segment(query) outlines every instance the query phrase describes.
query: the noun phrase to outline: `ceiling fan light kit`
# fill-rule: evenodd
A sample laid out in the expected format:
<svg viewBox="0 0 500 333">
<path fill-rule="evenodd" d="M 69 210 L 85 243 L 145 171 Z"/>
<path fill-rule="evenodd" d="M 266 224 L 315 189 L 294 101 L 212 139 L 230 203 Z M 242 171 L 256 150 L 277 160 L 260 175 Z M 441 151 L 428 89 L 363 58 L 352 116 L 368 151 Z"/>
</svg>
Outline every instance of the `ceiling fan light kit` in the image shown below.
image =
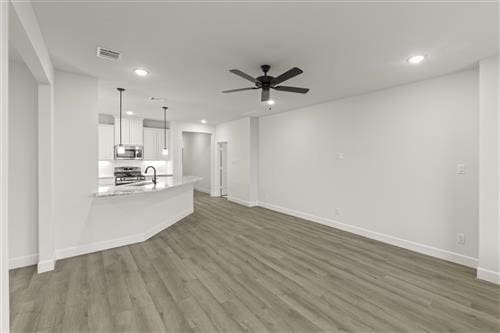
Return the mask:
<svg viewBox="0 0 500 333">
<path fill-rule="evenodd" d="M 243 88 L 221 91 L 224 93 L 229 93 L 250 90 L 261 89 L 261 101 L 266 102 L 270 101 L 270 91 L 271 89 L 288 92 L 299 93 L 306 94 L 310 89 L 305 88 L 286 86 L 280 86 L 279 84 L 296 76 L 304 72 L 297 67 L 295 67 L 276 77 L 267 75 L 271 67 L 268 65 L 262 65 L 261 68 L 264 73 L 264 75 L 255 78 L 237 69 L 231 69 L 230 72 L 256 84 L 254 87 Z"/>
</svg>

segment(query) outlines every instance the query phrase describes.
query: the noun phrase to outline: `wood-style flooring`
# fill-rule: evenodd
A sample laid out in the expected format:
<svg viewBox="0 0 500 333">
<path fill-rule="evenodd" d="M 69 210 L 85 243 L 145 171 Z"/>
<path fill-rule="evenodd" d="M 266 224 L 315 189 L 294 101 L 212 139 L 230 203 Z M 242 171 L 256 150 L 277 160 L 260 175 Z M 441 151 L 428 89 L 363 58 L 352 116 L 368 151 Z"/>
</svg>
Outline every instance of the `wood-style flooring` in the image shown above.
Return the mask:
<svg viewBox="0 0 500 333">
<path fill-rule="evenodd" d="M 265 332 L 313 332 L 322 331 L 383 332 L 424 331 L 499 332 L 500 304 L 500 287 L 476 280 L 475 270 L 261 208 L 247 208 L 225 200 L 195 193 L 195 213 L 142 243 L 58 261 L 55 271 L 38 275 L 34 266 L 11 271 L 11 328 L 13 332 L 43 331 L 48 332 L 238 332 L 242 331 Z"/>
</svg>

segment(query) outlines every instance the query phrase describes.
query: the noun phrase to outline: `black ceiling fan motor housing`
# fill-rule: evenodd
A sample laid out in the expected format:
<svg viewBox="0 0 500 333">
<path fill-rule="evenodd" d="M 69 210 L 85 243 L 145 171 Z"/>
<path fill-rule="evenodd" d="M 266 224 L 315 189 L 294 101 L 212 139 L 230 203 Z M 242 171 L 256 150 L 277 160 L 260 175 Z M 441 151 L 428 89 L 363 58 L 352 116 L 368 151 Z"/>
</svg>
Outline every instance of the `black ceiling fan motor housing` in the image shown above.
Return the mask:
<svg viewBox="0 0 500 333">
<path fill-rule="evenodd" d="M 271 67 L 270 65 L 261 65 L 261 68 L 264 73 L 264 75 L 255 78 L 237 69 L 230 70 L 230 72 L 254 83 L 255 85 L 254 87 L 234 89 L 223 91 L 223 93 L 228 93 L 247 90 L 262 89 L 261 97 L 261 101 L 265 102 L 270 99 L 270 89 L 274 89 L 276 90 L 296 93 L 300 93 L 305 94 L 310 90 L 308 88 L 304 88 L 284 86 L 279 86 L 279 84 L 300 74 L 304 72 L 300 68 L 295 67 L 276 77 L 271 76 L 267 75 Z"/>
</svg>

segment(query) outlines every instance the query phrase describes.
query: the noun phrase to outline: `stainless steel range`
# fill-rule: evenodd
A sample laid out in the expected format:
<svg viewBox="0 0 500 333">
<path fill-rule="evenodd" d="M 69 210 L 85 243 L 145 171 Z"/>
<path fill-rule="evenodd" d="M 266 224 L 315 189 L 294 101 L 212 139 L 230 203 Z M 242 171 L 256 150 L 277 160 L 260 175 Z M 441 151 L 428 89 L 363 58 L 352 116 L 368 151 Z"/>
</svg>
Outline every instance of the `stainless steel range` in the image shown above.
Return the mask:
<svg viewBox="0 0 500 333">
<path fill-rule="evenodd" d="M 115 185 L 123 185 L 132 183 L 145 180 L 145 176 L 141 174 L 141 168 L 139 167 L 115 167 L 114 171 L 115 181 Z"/>
</svg>

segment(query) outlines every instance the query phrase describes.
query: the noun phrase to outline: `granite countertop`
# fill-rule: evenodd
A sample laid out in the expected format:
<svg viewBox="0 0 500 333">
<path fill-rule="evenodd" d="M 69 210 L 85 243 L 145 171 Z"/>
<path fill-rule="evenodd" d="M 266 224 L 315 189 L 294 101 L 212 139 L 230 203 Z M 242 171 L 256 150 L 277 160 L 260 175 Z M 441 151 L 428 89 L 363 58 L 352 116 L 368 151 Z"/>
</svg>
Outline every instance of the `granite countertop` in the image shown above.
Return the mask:
<svg viewBox="0 0 500 333">
<path fill-rule="evenodd" d="M 108 179 L 115 179 L 115 176 L 99 176 L 98 178 L 99 180 Z M 171 177 L 174 175 L 170 174 L 157 174 L 157 177 Z M 151 174 L 145 174 L 147 175 L 143 175 L 147 178 L 151 178 L 154 176 Z"/>
<path fill-rule="evenodd" d="M 157 184 L 153 184 L 150 180 L 131 184 L 115 186 L 117 185 L 100 185 L 94 195 L 96 197 L 104 197 L 128 195 L 162 191 L 192 183 L 202 180 L 202 177 L 192 176 L 185 176 L 183 177 L 166 177 L 157 179 Z"/>
</svg>

